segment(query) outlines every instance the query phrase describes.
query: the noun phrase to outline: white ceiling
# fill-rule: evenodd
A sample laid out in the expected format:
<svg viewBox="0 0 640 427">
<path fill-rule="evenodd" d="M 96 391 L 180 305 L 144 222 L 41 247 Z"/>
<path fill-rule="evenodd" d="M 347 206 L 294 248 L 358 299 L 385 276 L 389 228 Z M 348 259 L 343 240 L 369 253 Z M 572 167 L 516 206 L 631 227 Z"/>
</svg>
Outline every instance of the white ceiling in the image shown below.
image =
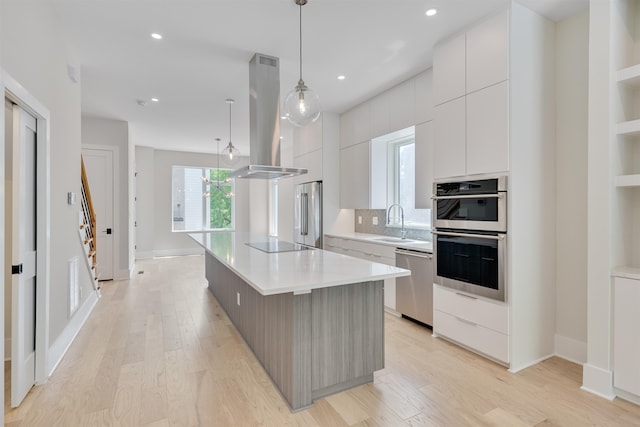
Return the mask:
<svg viewBox="0 0 640 427">
<path fill-rule="evenodd" d="M 248 154 L 249 140 L 249 61 L 255 52 L 280 57 L 281 100 L 298 81 L 298 6 L 291 0 L 54 0 L 55 13 L 71 45 L 71 57 L 81 66 L 82 108 L 84 114 L 129 121 L 131 139 L 135 144 L 182 151 L 215 152 L 214 138 L 229 139 L 229 113 L 225 98 L 233 98 L 231 138 L 244 154 Z M 508 0 L 310 0 L 303 8 L 303 77 L 308 86 L 318 93 L 324 110 L 340 113 L 431 66 L 433 44 L 480 18 L 506 6 Z M 557 22 L 587 7 L 589 0 L 520 0 L 524 4 Z M 439 9 L 436 16 L 427 18 L 423 12 L 432 7 Z M 152 32 L 163 34 L 163 40 L 157 41 L 149 37 Z M 137 100 L 147 101 L 146 107 L 138 106 Z M 347 75 L 345 81 L 336 80 L 339 74 Z M 156 96 L 160 102 L 150 102 Z"/>
</svg>

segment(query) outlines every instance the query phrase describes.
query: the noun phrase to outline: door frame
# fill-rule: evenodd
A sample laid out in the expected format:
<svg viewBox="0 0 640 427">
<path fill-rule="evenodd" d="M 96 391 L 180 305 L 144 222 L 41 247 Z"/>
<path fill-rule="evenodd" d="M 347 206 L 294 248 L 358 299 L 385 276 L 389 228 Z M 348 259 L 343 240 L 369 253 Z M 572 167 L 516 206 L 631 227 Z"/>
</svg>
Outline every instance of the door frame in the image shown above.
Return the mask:
<svg viewBox="0 0 640 427">
<path fill-rule="evenodd" d="M 50 313 L 50 262 L 51 258 L 50 235 L 51 226 L 50 151 L 50 111 L 4 70 L 0 67 L 0 93 L 32 115 L 37 118 L 36 155 L 36 183 L 38 190 L 36 197 L 36 202 L 38 207 L 36 217 L 36 241 L 38 254 L 36 266 L 36 290 L 35 375 L 36 384 L 45 383 L 48 377 L 47 368 L 49 344 L 49 332 L 48 328 Z M 4 113 L 3 118 L 0 122 L 0 140 L 2 148 L 0 155 L 0 217 L 2 225 L 0 229 L 0 239 L 4 240 L 4 211 L 6 195 L 4 191 L 5 180 L 4 161 Z M 1 336 L 0 343 L 1 350 L 0 354 L 4 354 L 4 292 L 0 292 L 0 332 Z M 0 265 L 0 277 L 4 276 L 4 247 L 0 251 L 0 257 L 3 261 Z M 0 372 L 0 379 L 4 385 L 4 368 Z M 4 386 L 0 392 L 4 402 Z M 4 420 L 4 410 L 1 418 Z"/>
<path fill-rule="evenodd" d="M 112 279 L 114 280 L 122 278 L 120 272 L 118 257 L 120 253 L 119 248 L 121 234 L 119 216 L 120 211 L 119 200 L 120 194 L 119 187 L 120 183 L 119 176 L 119 147 L 115 146 L 94 144 L 81 144 L 81 154 L 85 150 L 108 151 L 112 152 L 112 173 L 113 203 L 112 210 L 113 226 L 114 230 L 113 234 L 112 263 Z"/>
</svg>

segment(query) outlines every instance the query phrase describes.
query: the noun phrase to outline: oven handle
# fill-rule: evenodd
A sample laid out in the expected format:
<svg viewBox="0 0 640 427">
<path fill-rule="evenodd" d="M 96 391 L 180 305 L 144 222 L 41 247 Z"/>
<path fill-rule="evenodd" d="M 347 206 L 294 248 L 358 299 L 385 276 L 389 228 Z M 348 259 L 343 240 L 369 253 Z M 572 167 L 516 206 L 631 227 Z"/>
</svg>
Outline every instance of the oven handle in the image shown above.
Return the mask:
<svg viewBox="0 0 640 427">
<path fill-rule="evenodd" d="M 467 237 L 501 241 L 505 238 L 505 234 L 492 235 L 476 234 L 464 233 L 448 232 L 432 231 L 432 234 L 437 235 L 449 236 L 456 237 Z"/>
<path fill-rule="evenodd" d="M 467 199 L 490 198 L 498 198 L 503 199 L 505 196 L 504 191 L 496 194 L 482 194 L 468 195 L 446 196 L 432 196 L 431 199 L 434 200 L 441 200 L 462 199 Z"/>
</svg>

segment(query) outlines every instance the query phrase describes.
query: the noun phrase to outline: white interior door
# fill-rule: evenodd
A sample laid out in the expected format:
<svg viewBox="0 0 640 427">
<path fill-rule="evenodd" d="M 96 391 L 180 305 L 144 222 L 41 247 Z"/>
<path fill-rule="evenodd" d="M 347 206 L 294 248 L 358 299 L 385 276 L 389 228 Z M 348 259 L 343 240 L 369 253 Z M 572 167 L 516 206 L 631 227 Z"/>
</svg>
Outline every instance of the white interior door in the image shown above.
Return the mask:
<svg viewBox="0 0 640 427">
<path fill-rule="evenodd" d="M 82 153 L 94 209 L 96 214 L 97 230 L 96 235 L 97 269 L 99 280 L 113 280 L 114 252 L 114 192 L 113 151 L 109 150 L 83 148 Z"/>
<path fill-rule="evenodd" d="M 36 261 L 36 119 L 15 104 L 13 108 L 12 197 L 12 340 L 11 387 L 11 407 L 18 407 L 35 382 Z"/>
</svg>

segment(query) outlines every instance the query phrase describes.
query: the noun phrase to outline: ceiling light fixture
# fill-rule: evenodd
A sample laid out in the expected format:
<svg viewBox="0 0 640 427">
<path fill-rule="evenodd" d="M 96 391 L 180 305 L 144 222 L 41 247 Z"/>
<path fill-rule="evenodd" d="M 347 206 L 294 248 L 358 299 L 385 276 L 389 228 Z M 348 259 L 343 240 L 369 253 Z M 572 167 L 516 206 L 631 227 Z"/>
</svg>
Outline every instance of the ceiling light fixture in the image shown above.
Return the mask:
<svg viewBox="0 0 640 427">
<path fill-rule="evenodd" d="M 157 40 L 160 40 L 164 37 L 160 34 L 156 33 L 152 33 L 151 36 L 153 38 Z"/>
<path fill-rule="evenodd" d="M 159 99 L 157 98 L 151 98 L 151 101 L 154 102 L 159 102 Z"/>
<path fill-rule="evenodd" d="M 425 16 L 433 16 L 437 14 L 437 10 L 435 9 L 430 9 L 428 10 L 427 10 L 425 14 L 427 15 Z"/>
<path fill-rule="evenodd" d="M 225 176 L 225 180 L 220 180 L 221 175 L 220 172 L 220 155 L 219 146 L 220 138 L 216 138 L 216 156 L 217 160 L 216 175 L 215 180 L 205 176 L 202 177 L 203 182 L 211 188 L 203 193 L 203 197 L 209 197 L 213 194 L 217 192 L 221 193 L 223 197 L 229 198 L 233 196 L 229 186 L 224 184 L 228 183 L 231 180 Z"/>
<path fill-rule="evenodd" d="M 320 114 L 320 103 L 318 95 L 306 86 L 302 76 L 302 6 L 307 4 L 307 0 L 293 0 L 299 7 L 299 52 L 300 78 L 297 85 L 286 97 L 284 103 L 284 107 L 285 115 L 290 122 L 295 125 L 301 127 L 305 126 L 317 120 Z"/>
<path fill-rule="evenodd" d="M 339 80 L 345 80 L 346 77 L 344 75 L 340 75 L 336 78 Z"/>
<path fill-rule="evenodd" d="M 233 144 L 231 138 L 231 105 L 235 102 L 234 99 L 226 99 L 226 102 L 229 106 L 229 140 L 228 144 L 224 149 L 224 153 L 227 158 L 228 163 L 234 164 L 238 162 L 240 154 L 240 152 Z"/>
</svg>

